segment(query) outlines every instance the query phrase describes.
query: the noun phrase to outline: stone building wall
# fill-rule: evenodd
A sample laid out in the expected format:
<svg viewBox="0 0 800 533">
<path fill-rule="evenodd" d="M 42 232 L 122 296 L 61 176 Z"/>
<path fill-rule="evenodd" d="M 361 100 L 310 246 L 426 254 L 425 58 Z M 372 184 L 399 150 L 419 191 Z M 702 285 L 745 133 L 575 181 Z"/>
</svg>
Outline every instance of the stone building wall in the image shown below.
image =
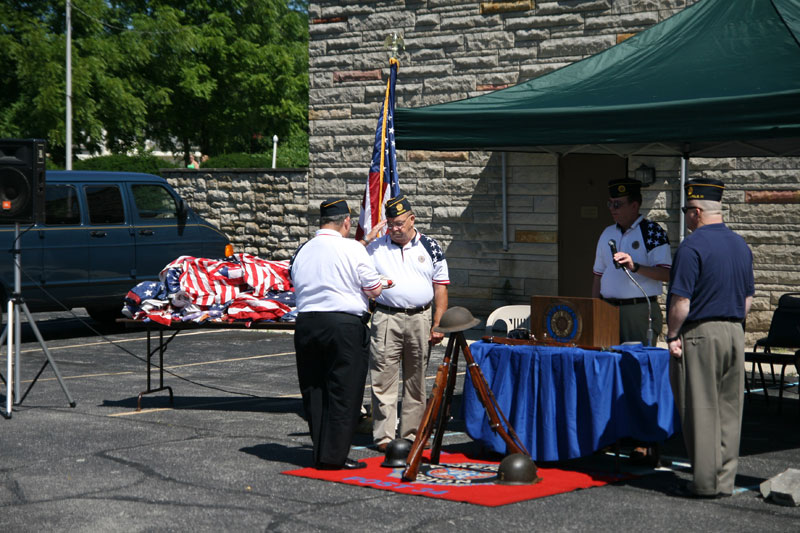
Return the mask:
<svg viewBox="0 0 800 533">
<path fill-rule="evenodd" d="M 288 259 L 300 243 L 307 240 L 309 228 L 308 171 L 303 169 L 161 169 L 161 173 L 192 208 L 204 218 L 218 227 L 229 237 L 237 252 L 245 252 L 272 260 Z"/>
</svg>

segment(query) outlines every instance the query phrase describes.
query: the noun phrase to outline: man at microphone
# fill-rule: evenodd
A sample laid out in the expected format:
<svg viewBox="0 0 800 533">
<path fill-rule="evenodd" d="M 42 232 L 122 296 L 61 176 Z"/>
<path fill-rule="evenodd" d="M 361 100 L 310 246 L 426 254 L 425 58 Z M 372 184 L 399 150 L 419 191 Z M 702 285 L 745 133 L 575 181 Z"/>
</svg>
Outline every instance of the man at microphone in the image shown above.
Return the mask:
<svg viewBox="0 0 800 533">
<path fill-rule="evenodd" d="M 628 178 L 611 180 L 608 185 L 609 197 L 607 205 L 615 223 L 605 228 L 598 241 L 593 271 L 592 297 L 599 298 L 619 307 L 620 329 L 620 342 L 648 342 L 648 326 L 652 317 L 652 345 L 655 345 L 662 330 L 663 318 L 657 299 L 662 293 L 662 282 L 669 280 L 671 261 L 671 251 L 666 232 L 656 223 L 645 218 L 639 213 L 642 202 L 641 182 Z M 646 296 L 650 298 L 649 310 Z M 631 279 L 625 269 L 629 272 L 635 283 Z"/>
</svg>

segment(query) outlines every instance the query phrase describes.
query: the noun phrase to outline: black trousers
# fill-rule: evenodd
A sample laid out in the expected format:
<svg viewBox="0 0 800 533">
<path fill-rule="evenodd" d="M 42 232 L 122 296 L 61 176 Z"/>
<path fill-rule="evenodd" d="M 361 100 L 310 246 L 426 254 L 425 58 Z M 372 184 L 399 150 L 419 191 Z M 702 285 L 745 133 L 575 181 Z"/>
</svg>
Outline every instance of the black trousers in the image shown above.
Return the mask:
<svg viewBox="0 0 800 533">
<path fill-rule="evenodd" d="M 321 463 L 341 466 L 346 460 L 359 418 L 369 360 L 369 332 L 364 321 L 359 317 L 345 313 L 329 312 L 299 313 L 296 323 L 294 339 L 299 384 L 303 399 L 303 404 L 313 444 L 313 459 L 315 467 Z"/>
</svg>

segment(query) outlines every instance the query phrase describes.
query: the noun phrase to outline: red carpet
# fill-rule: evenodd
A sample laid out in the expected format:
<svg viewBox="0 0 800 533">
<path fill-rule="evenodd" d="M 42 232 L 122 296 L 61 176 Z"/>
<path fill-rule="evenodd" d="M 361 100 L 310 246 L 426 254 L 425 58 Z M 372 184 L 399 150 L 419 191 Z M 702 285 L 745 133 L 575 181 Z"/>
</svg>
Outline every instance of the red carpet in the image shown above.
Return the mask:
<svg viewBox="0 0 800 533">
<path fill-rule="evenodd" d="M 602 486 L 610 482 L 633 478 L 632 474 L 587 473 L 548 468 L 538 468 L 538 474 L 542 481 L 533 485 L 500 485 L 495 483 L 499 463 L 470 459 L 463 455 L 441 452 L 441 465 L 421 464 L 417 481 L 410 483 L 401 480 L 402 468 L 382 468 L 383 455 L 362 460 L 368 464 L 367 468 L 356 470 L 325 471 L 307 468 L 283 472 L 288 475 L 324 480 L 402 493 L 489 506 L 497 506 L 588 488 Z"/>
</svg>

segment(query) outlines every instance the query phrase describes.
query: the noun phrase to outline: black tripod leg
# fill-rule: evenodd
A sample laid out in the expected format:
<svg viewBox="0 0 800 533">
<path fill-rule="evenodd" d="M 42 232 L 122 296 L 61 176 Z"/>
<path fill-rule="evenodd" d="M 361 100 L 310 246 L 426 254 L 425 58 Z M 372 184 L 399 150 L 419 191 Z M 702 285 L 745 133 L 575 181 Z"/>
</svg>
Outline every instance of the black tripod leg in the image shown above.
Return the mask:
<svg viewBox="0 0 800 533">
<path fill-rule="evenodd" d="M 28 320 L 29 324 L 37 339 L 46 357 L 46 361 L 42 368 L 37 375 L 37 379 L 48 363 L 49 362 L 63 391 L 67 398 L 70 406 L 74 408 L 76 403 L 71 396 L 64 382 L 60 372 L 48 349 L 46 344 L 26 304 L 23 301 L 20 305 Z M 35 382 L 35 379 L 29 387 L 28 392 Z M 21 403 L 22 399 L 18 402 Z"/>
</svg>

